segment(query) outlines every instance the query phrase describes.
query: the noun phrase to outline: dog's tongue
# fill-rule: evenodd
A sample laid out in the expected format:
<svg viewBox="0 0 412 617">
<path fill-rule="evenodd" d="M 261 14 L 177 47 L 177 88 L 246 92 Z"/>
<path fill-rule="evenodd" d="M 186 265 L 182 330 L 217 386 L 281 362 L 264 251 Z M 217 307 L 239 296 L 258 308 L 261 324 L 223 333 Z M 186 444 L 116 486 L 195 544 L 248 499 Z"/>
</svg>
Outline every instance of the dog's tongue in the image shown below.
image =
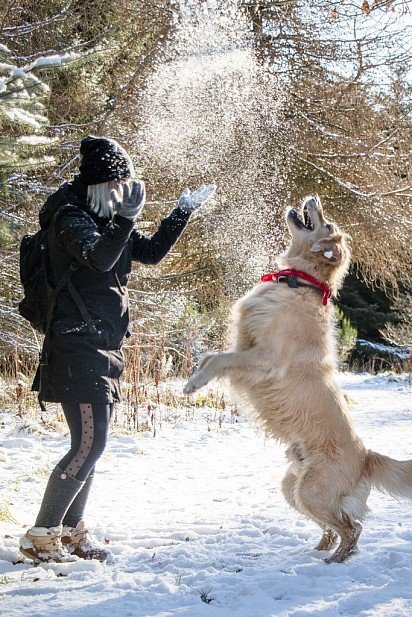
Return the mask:
<svg viewBox="0 0 412 617">
<path fill-rule="evenodd" d="M 314 229 L 313 228 L 313 226 L 312 221 L 306 209 L 305 208 L 303 212 L 304 218 L 304 222 L 306 227 L 310 230 Z"/>
</svg>

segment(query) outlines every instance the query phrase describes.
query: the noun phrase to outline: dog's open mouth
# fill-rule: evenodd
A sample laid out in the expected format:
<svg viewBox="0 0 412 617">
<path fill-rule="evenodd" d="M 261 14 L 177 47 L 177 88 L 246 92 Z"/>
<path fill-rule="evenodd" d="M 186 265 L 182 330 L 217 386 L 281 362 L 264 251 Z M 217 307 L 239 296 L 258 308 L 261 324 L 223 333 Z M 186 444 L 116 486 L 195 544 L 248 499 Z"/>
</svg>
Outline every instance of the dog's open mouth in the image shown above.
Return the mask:
<svg viewBox="0 0 412 617">
<path fill-rule="evenodd" d="M 304 224 L 307 229 L 311 231 L 315 228 L 314 227 L 312 220 L 309 215 L 308 210 L 306 206 L 304 206 L 303 210 Z"/>
<path fill-rule="evenodd" d="M 312 231 L 314 228 L 313 222 L 309 214 L 306 206 L 304 206 L 303 211 L 303 220 L 295 209 L 290 209 L 289 216 L 297 227 L 301 229 L 305 229 L 308 231 Z"/>
</svg>

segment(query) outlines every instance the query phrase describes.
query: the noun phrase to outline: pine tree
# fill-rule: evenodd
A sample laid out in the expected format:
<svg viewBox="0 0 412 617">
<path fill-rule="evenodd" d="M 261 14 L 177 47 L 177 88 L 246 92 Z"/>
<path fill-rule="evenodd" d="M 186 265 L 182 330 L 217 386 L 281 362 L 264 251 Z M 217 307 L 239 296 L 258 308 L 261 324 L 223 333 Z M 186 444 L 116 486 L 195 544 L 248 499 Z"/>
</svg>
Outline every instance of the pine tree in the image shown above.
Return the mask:
<svg viewBox="0 0 412 617">
<path fill-rule="evenodd" d="M 11 58 L 11 53 L 6 46 L 0 44 L 0 191 L 11 171 L 29 169 L 44 164 L 52 162 L 52 158 L 45 156 L 45 149 L 54 141 L 44 135 L 47 119 L 46 105 L 49 92 L 48 86 L 34 74 L 34 67 L 27 66 L 22 68 L 15 65 Z"/>
<path fill-rule="evenodd" d="M 377 287 L 368 286 L 360 273 L 356 273 L 353 268 L 345 280 L 345 283 L 339 295 L 339 307 L 344 315 L 357 330 L 359 338 L 375 342 L 386 342 L 381 331 L 389 324 L 396 324 L 400 321 L 400 316 L 393 308 L 394 302 L 388 293 Z"/>
<path fill-rule="evenodd" d="M 404 369 L 407 358 L 407 348 L 411 346 L 411 333 L 410 326 L 411 320 L 410 309 L 408 314 L 408 308 L 410 304 L 407 300 L 410 296 L 406 280 L 400 280 L 397 285 L 398 295 L 386 285 L 385 292 L 382 288 L 369 286 L 360 273 L 352 268 L 339 295 L 338 302 L 339 309 L 338 332 L 340 345 L 345 331 L 343 320 L 357 331 L 351 346 L 347 348 L 346 360 L 350 366 L 361 366 L 373 371 L 397 367 Z"/>
</svg>

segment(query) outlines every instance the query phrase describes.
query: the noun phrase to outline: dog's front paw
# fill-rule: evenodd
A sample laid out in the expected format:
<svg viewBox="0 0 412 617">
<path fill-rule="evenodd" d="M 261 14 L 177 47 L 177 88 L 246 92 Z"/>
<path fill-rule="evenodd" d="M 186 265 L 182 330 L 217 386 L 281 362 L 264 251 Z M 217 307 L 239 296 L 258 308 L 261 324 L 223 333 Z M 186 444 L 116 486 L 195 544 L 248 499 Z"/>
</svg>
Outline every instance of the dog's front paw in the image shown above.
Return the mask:
<svg viewBox="0 0 412 617">
<path fill-rule="evenodd" d="M 203 386 L 207 384 L 208 380 L 206 375 L 204 371 L 199 370 L 195 372 L 186 384 L 183 389 L 183 394 L 191 394 L 197 391 Z"/>
</svg>

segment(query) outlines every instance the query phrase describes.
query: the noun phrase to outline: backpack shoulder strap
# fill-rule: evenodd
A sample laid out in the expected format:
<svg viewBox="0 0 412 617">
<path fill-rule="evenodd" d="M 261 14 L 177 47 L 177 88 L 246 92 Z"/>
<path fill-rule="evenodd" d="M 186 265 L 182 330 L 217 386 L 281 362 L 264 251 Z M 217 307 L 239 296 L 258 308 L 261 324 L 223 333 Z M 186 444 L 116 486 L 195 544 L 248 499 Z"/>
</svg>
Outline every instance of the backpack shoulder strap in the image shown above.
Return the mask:
<svg viewBox="0 0 412 617">
<path fill-rule="evenodd" d="M 87 325 L 90 333 L 96 333 L 97 329 L 87 308 L 83 300 L 77 291 L 71 279 L 71 275 L 80 268 L 80 264 L 74 258 L 71 262 L 69 267 L 58 282 L 53 290 L 51 294 L 50 309 L 48 312 L 46 324 L 46 332 L 49 328 L 53 317 L 57 297 L 64 287 L 66 286 L 84 321 Z M 75 204 L 64 204 L 55 212 L 50 222 L 49 231 L 54 228 L 58 216 L 62 211 L 64 209 L 79 209 Z"/>
<path fill-rule="evenodd" d="M 72 281 L 70 277 L 71 272 L 69 271 L 67 280 L 68 290 L 81 314 L 83 319 L 87 325 L 90 333 L 96 333 L 97 329 L 85 304 L 83 300 L 79 294 L 74 286 Z"/>
</svg>

